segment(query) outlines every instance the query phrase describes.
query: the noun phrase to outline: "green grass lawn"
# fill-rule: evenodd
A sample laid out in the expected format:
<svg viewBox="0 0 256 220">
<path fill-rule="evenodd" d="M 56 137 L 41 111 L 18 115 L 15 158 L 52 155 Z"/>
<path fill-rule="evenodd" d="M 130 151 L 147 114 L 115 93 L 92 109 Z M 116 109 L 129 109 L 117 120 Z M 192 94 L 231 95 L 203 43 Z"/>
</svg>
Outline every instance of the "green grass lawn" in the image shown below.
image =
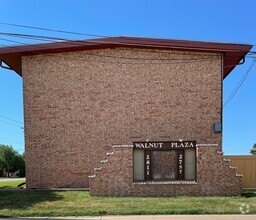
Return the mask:
<svg viewBox="0 0 256 220">
<path fill-rule="evenodd" d="M 239 208 L 241 204 L 248 204 L 250 207 L 250 214 L 256 214 L 256 194 L 249 198 L 243 197 L 166 197 L 156 198 L 128 197 L 90 197 L 89 192 L 83 191 L 30 191 L 22 190 L 20 191 L 0 191 L 0 217 L 11 216 L 19 217 L 40 216 L 83 216 L 106 215 L 120 215 L 153 214 L 240 214 Z"/>
<path fill-rule="evenodd" d="M 22 183 L 26 181 L 22 180 L 18 180 L 12 181 L 14 180 L 11 180 L 7 181 L 0 181 L 0 189 L 2 189 L 12 187 L 18 187 L 16 186 Z"/>
</svg>

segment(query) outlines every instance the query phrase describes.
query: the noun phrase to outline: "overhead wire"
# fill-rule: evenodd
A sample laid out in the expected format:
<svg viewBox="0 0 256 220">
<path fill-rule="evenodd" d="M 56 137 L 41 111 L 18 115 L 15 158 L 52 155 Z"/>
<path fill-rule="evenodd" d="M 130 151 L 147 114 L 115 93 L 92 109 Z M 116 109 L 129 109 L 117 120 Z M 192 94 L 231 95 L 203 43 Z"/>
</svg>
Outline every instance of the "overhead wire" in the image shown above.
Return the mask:
<svg viewBox="0 0 256 220">
<path fill-rule="evenodd" d="M 25 124 L 21 122 L 11 118 L 1 115 L 0 116 L 0 117 L 6 119 L 20 124 Z"/>
<path fill-rule="evenodd" d="M 0 23 L 1 25 L 17 27 L 22 28 L 28 29 L 32 29 L 46 31 L 60 33 L 70 34 L 74 35 L 87 36 L 93 37 L 106 38 L 115 37 L 113 36 L 101 35 L 88 33 L 84 33 L 78 32 L 70 31 L 55 29 L 48 28 L 35 26 L 21 24 L 17 24 L 0 21 Z M 116 44 L 118 42 L 108 42 L 110 41 L 104 43 L 114 43 Z M 68 40 L 66 39 L 60 39 L 60 38 L 57 40 Z M 154 50 L 152 51 L 149 52 L 159 52 Z M 192 42 L 190 41 L 189 43 L 191 44 Z M 254 55 L 256 52 L 253 52 Z M 45 36 L 42 37 L 45 38 Z M 99 41 L 96 42 L 99 43 Z M 147 52 L 149 51 L 144 51 Z"/>
<path fill-rule="evenodd" d="M 100 57 L 104 57 L 120 59 L 140 60 L 159 60 L 161 61 L 166 60 L 170 60 L 174 61 L 179 60 L 185 60 L 183 59 L 165 58 L 149 58 L 127 57 L 121 56 L 123 57 L 115 56 L 105 55 L 97 54 L 85 53 L 90 56 Z M 81 46 L 81 41 L 79 41 L 79 43 L 76 41 L 68 41 L 64 43 L 73 44 L 74 44 L 78 46 Z M 199 58 L 190 58 L 186 60 L 191 60 L 196 62 L 201 61 L 197 59 Z M 151 62 L 149 63 L 148 62 L 144 64 L 166 64 L 162 62 L 160 63 Z M 51 42 L 56 42 L 52 40 L 53 39 L 63 40 L 63 38 L 54 38 L 50 37 L 51 39 Z M 32 46 L 40 48 L 41 46 L 42 45 L 37 45 L 33 44 L 29 46 Z M 19 43 L 23 45 L 24 45 L 24 43 L 16 41 L 12 41 L 12 42 Z M 204 58 L 205 61 L 209 61 L 211 59 L 207 58 Z M 24 35 L 27 36 L 31 36 L 36 37 L 36 35 Z M 125 64 L 137 64 L 135 63 L 122 63 Z M 19 36 L 19 34 L 15 34 L 15 37 Z M 4 39 L 4 40 L 11 41 L 11 40 Z M 97 60 L 97 62 L 103 62 L 98 60 Z M 214 57 L 217 57 L 215 54 Z M 172 64 L 173 63 L 169 63 L 167 64 Z M 182 53 L 177 53 L 180 54 Z M 91 61 L 93 60 L 88 60 Z M 39 37 L 41 37 L 40 35 Z M 46 36 L 45 38 L 47 38 Z M 138 64 L 140 64 L 139 62 Z M 35 53 L 36 55 L 36 52 Z"/>
<path fill-rule="evenodd" d="M 254 59 L 251 64 L 248 68 L 247 70 L 237 85 L 231 93 L 225 102 L 223 108 L 225 108 L 235 95 L 238 91 L 248 76 L 250 72 L 256 63 L 256 59 Z"/>
<path fill-rule="evenodd" d="M 0 21 L 0 24 L 3 25 L 18 27 L 23 28 L 29 29 L 33 29 L 47 31 L 51 32 L 62 33 L 76 35 L 85 36 L 96 37 L 105 38 L 114 37 L 116 36 L 103 35 L 87 33 L 76 32 L 63 30 L 47 28 L 34 26 L 19 24 L 15 24 L 11 23 L 3 22 Z"/>
<path fill-rule="evenodd" d="M 3 25 L 18 27 L 22 28 L 33 29 L 46 31 L 60 33 L 70 34 L 84 36 L 99 37 L 104 38 L 102 37 L 106 38 L 113 37 L 115 36 L 100 35 L 96 34 L 86 33 L 76 32 L 63 30 L 55 29 L 40 27 L 26 25 L 20 24 L 15 24 L 11 23 L 3 22 L 0 21 L 0 24 Z M 255 46 L 254 44 L 253 46 Z"/>
<path fill-rule="evenodd" d="M 49 40 L 62 41 L 66 41 L 71 39 L 69 39 L 56 37 L 46 36 L 40 35 L 24 34 L 16 33 L 4 32 L 0 32 L 0 36 L 1 35 L 12 37 L 16 37 L 28 39 L 32 39 L 45 40 Z"/>
<path fill-rule="evenodd" d="M 184 61 L 196 61 L 194 62 L 205 61 L 214 60 L 218 59 L 218 57 L 217 55 L 213 56 L 215 57 L 215 59 L 205 58 L 190 58 L 186 59 L 182 58 L 179 59 L 175 58 L 146 58 L 130 57 L 105 55 L 88 53 L 85 53 L 86 55 L 91 56 L 98 57 L 111 58 L 120 59 L 137 60 L 150 61 L 154 60 L 165 61 L 175 61 L 179 60 Z M 159 63 L 153 62 L 143 62 L 146 64 L 170 64 L 172 63 L 168 63 L 158 62 Z M 40 48 L 41 50 L 41 45 L 31 44 L 33 45 L 29 45 L 33 47 Z M 17 41 L 13 41 L 11 42 L 19 43 L 23 45 L 24 45 L 24 43 Z M 137 64 L 135 63 L 127 63 L 121 62 L 124 64 Z M 35 51 L 33 53 L 37 54 L 41 54 Z M 103 62 L 99 60 L 98 60 L 95 62 Z M 70 43 L 74 44 L 74 42 L 67 42 Z M 141 61 L 140 63 L 136 63 L 139 64 L 143 64 Z M 11 40 L 4 39 L 4 40 L 11 41 Z M 92 60 L 87 60 L 90 61 L 94 61 Z M 75 43 L 76 45 L 77 45 L 77 43 Z M 78 45 L 80 46 L 80 44 L 78 44 Z"/>
<path fill-rule="evenodd" d="M 43 40 L 47 42 L 55 42 L 65 41 L 65 43 L 72 44 L 72 45 L 81 46 L 85 43 L 89 41 L 93 41 L 94 40 L 78 41 L 68 40 L 64 38 L 60 38 L 52 37 L 37 35 L 24 34 L 10 33 L 0 32 L 0 36 L 1 34 L 14 37 L 18 37 L 31 39 L 38 40 Z M 119 59 L 138 60 L 151 60 L 149 61 L 156 60 L 161 60 L 159 61 L 168 60 L 176 61 L 179 60 L 185 61 L 183 60 L 190 60 L 196 62 L 201 61 L 197 59 L 199 58 L 180 59 L 168 58 L 147 58 L 135 57 L 115 56 L 98 54 L 86 53 L 87 55 L 96 57 L 113 58 Z M 122 62 L 122 64 L 167 64 L 162 62 L 160 63 L 153 62 L 137 63 L 127 63 Z M 26 44 L 21 42 L 0 38 L 3 40 L 20 44 L 24 45 L 28 45 Z M 207 58 L 203 58 L 202 61 L 208 61 L 211 59 Z M 40 47 L 42 46 L 33 44 L 29 46 Z M 103 62 L 98 60 L 96 61 L 92 60 L 88 60 L 86 61 L 97 62 Z M 106 43 L 121 43 L 119 42 L 109 42 L 109 41 Z M 252 56 L 249 57 L 248 55 L 247 55 L 247 58 L 256 58 Z M 251 52 L 247 54 L 254 54 L 256 52 Z M 240 65 L 238 64 L 237 64 L 233 66 Z M 173 63 L 168 63 L 168 64 L 172 64 Z M 23 25 L 19 25 L 17 26 L 21 26 Z M 100 36 L 102 35 L 98 35 L 96 36 Z M 215 56 L 216 58 L 216 55 L 212 55 Z M 99 43 L 99 41 L 96 42 Z"/>
<path fill-rule="evenodd" d="M 22 129 L 22 126 L 20 126 L 16 124 L 5 121 L 0 119 L 0 122 L 10 125 L 18 127 L 21 129 Z"/>
<path fill-rule="evenodd" d="M 131 57 L 117 56 L 105 55 L 97 54 L 85 53 L 88 55 L 98 57 L 103 57 L 112 58 L 121 59 L 138 60 L 151 60 L 149 61 L 154 60 L 198 60 L 198 58 L 191 58 L 185 59 L 187 58 L 183 59 L 185 58 L 180 59 L 172 58 L 145 58 Z M 27 44 L 17 41 L 9 40 L 4 38 L 0 38 L 0 40 L 2 40 L 15 43 L 24 45 L 28 45 Z M 40 47 L 40 45 L 32 45 L 30 46 Z M 209 60 L 209 58 L 203 58 L 201 59 Z M 216 58 L 220 57 L 216 55 L 215 55 Z M 79 46 L 81 44 L 74 44 Z M 51 42 L 53 42 L 52 40 Z M 70 43 L 72 43 L 71 41 Z"/>
<path fill-rule="evenodd" d="M 20 38 L 28 37 L 32 39 L 32 38 L 53 40 L 60 41 L 65 41 L 65 43 L 70 43 L 79 46 L 86 45 L 88 42 L 100 44 L 113 44 L 120 45 L 135 46 L 152 47 L 165 49 L 166 47 L 167 46 L 148 44 L 134 43 L 120 42 L 122 41 L 118 42 L 104 39 L 104 38 L 95 39 L 77 40 L 69 40 L 71 39 L 53 37 L 38 35 L 24 34 L 16 33 L 12 33 L 0 32 L 0 35 L 3 35 L 13 37 L 22 37 Z M 202 51 L 206 50 L 207 51 L 214 51 L 217 49 L 208 49 L 210 48 L 205 49 L 196 47 L 187 47 L 186 49 L 196 50 L 197 49 Z M 225 50 L 225 52 L 229 51 L 230 52 L 248 52 L 244 50 Z M 195 44 L 196 44 L 196 42 L 192 42 L 188 43 L 184 42 L 184 44 L 190 44 L 188 45 Z M 179 49 L 181 48 L 177 46 L 177 47 L 172 46 L 172 49 Z M 255 54 L 256 52 L 256 51 L 251 51 L 249 52 Z M 113 37 L 108 37 L 111 38 Z"/>
<path fill-rule="evenodd" d="M 166 58 L 147 58 L 129 57 L 121 56 L 123 57 L 106 55 L 99 54 L 85 53 L 87 56 L 95 57 L 112 58 L 126 60 L 124 59 L 133 60 L 142 60 L 147 62 L 120 62 L 101 60 L 97 59 L 97 60 L 83 58 L 79 58 L 79 60 L 83 60 L 89 62 L 104 63 L 125 64 L 129 65 L 130 64 L 134 65 L 139 64 L 166 64 L 170 65 L 184 63 L 203 62 L 215 60 L 218 60 L 218 58 L 213 59 L 205 58 L 192 58 L 187 59 L 181 58 L 182 59 Z M 64 42 L 70 44 L 74 44 L 78 46 L 81 46 L 80 40 L 79 43 L 72 41 L 67 41 L 69 42 Z M 31 46 L 36 47 L 41 49 L 41 45 L 35 44 L 33 44 L 29 46 Z M 44 39 L 44 41 L 49 41 L 52 43 L 57 41 L 53 40 L 52 36 L 51 40 L 47 40 L 47 38 Z M 24 43 L 19 41 L 14 42 L 23 45 L 28 45 Z M 159 60 L 162 62 L 148 62 L 146 61 L 151 61 L 153 60 Z M 46 56 L 57 56 L 54 54 L 49 54 Z M 39 54 L 41 53 L 33 51 L 33 54 Z M 180 53 L 176 53 L 178 54 L 186 55 L 188 54 Z M 173 62 L 164 62 L 162 61 L 175 61 Z M 254 57 L 248 57 L 247 55 L 247 58 L 256 58 Z M 234 66 L 241 65 L 239 64 L 235 64 Z M 34 37 L 36 38 L 36 35 L 32 35 Z M 170 53 L 170 54 L 174 54 L 176 52 L 172 53 L 174 52 Z M 218 57 L 215 54 L 214 57 Z M 9 40 L 5 39 L 5 40 L 10 41 L 12 40 Z M 41 40 L 42 39 L 35 39 L 37 40 Z M 176 62 L 179 61 L 180 59 L 180 62 Z M 144 49 L 143 52 L 145 51 Z"/>
<path fill-rule="evenodd" d="M 42 30 L 47 31 L 58 32 L 72 34 L 83 35 L 87 36 L 108 37 L 110 36 L 103 35 L 87 34 L 75 32 L 59 30 L 46 28 L 32 26 L 16 24 L 8 23 L 4 22 L 0 22 L 0 24 L 12 26 L 25 28 L 34 29 Z M 20 36 L 18 37 L 23 37 L 31 39 L 34 38 L 32 39 L 40 40 L 35 38 L 36 37 L 42 39 L 51 39 L 65 41 L 68 39 L 44 36 L 22 34 L 24 36 L 21 36 L 21 34 L 14 33 L 7 33 L 1 32 L 1 34 L 10 35 L 15 37 Z M 108 40 L 108 43 L 121 43 L 119 42 L 109 42 Z M 92 41 L 90 38 L 89 41 L 91 40 Z M 99 41 L 96 42 L 99 43 Z"/>
<path fill-rule="evenodd" d="M 17 44 L 26 45 L 28 44 L 16 41 L 3 38 L 0 38 L 0 40 L 13 43 Z M 9 44 L 8 46 L 10 47 Z"/>
<path fill-rule="evenodd" d="M 8 39 L 4 38 L 0 38 L 0 40 L 7 41 L 5 42 L 10 42 L 23 45 L 25 46 L 30 44 L 21 42 Z M 40 41 L 51 42 L 49 41 L 51 40 L 40 40 L 42 39 L 33 38 L 34 41 L 35 40 Z M 10 47 L 13 45 L 5 45 Z M 32 39 L 32 38 L 25 38 L 28 39 Z M 55 41 L 51 41 L 52 42 L 57 42 Z"/>
<path fill-rule="evenodd" d="M 0 24 L 10 26 L 25 28 L 29 29 L 33 29 L 46 31 L 62 33 L 69 34 L 85 36 L 98 37 L 108 37 L 108 36 L 92 34 L 84 33 L 75 32 L 62 30 L 54 29 L 39 27 L 25 25 L 9 23 L 4 22 L 0 22 Z"/>
</svg>

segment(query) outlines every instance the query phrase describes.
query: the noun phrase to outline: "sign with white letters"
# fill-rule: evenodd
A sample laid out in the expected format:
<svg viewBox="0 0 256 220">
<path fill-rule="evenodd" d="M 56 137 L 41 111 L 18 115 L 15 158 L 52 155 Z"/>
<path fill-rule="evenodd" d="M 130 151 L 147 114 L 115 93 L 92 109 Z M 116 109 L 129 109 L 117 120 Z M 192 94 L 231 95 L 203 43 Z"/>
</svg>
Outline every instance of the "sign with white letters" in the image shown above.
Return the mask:
<svg viewBox="0 0 256 220">
<path fill-rule="evenodd" d="M 192 148 L 196 147 L 196 141 L 172 141 L 168 142 L 134 142 L 134 148 L 139 149 L 158 149 L 156 150 L 165 149 L 179 149 L 188 148 Z"/>
</svg>

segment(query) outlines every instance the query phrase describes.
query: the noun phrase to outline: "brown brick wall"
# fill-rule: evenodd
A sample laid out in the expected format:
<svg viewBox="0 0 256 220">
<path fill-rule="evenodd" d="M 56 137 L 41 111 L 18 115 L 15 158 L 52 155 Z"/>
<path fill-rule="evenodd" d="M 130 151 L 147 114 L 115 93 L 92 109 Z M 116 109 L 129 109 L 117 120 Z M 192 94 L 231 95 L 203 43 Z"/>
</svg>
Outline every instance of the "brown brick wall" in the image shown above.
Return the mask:
<svg viewBox="0 0 256 220">
<path fill-rule="evenodd" d="M 143 141 L 147 139 L 152 141 L 185 140 L 195 140 L 199 143 L 215 143 L 221 145 L 221 133 L 214 133 L 213 124 L 221 119 L 221 75 L 222 69 L 220 56 L 213 54 L 171 52 L 165 51 L 150 51 L 127 49 L 107 49 L 103 50 L 42 55 L 23 57 L 22 66 L 24 89 L 25 132 L 26 152 L 27 188 L 60 187 L 89 187 L 89 182 L 87 176 L 91 174 L 98 161 L 104 158 L 105 148 L 114 144 L 130 144 L 134 141 Z M 112 58 L 104 56 L 168 59 L 175 60 L 144 60 Z M 190 59 L 201 59 L 196 61 Z"/>
</svg>

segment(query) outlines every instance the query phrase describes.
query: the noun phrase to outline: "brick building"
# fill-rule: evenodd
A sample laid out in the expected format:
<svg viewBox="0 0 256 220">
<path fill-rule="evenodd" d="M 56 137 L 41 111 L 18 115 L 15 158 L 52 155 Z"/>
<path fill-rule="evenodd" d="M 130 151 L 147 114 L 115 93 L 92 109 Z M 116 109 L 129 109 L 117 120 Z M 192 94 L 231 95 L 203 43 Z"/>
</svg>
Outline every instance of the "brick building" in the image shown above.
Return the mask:
<svg viewBox="0 0 256 220">
<path fill-rule="evenodd" d="M 0 58 L 23 78 L 25 126 L 27 188 L 90 188 L 91 195 L 118 196 L 165 196 L 188 195 L 238 195 L 241 189 L 241 178 L 222 156 L 222 81 L 243 59 L 252 46 L 241 44 L 203 42 L 127 37 L 114 37 L 80 41 L 64 42 L 0 48 Z"/>
</svg>

